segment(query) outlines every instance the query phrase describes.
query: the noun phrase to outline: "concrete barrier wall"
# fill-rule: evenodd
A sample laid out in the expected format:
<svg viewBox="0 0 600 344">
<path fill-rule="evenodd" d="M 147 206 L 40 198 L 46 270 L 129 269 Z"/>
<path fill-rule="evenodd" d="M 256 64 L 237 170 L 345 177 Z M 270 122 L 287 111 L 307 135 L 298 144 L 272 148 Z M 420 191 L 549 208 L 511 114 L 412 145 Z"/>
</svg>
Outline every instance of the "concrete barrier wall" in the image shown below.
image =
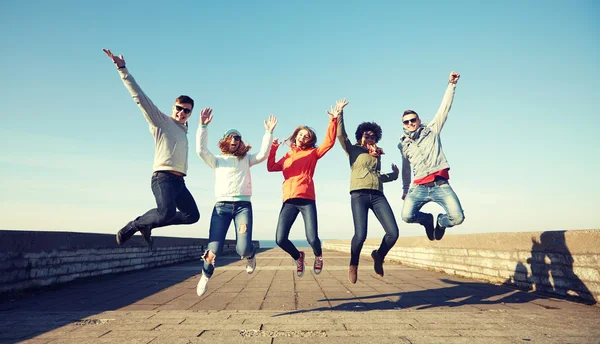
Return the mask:
<svg viewBox="0 0 600 344">
<path fill-rule="evenodd" d="M 561 231 L 451 235 L 447 235 L 443 240 L 431 242 L 425 237 L 401 237 L 385 259 L 396 261 L 408 266 L 437 271 L 494 283 L 505 283 L 527 290 L 541 291 L 558 295 L 574 297 L 592 303 L 600 301 L 600 230 L 582 230 L 580 231 Z M 324 243 L 323 248 L 350 253 L 350 240 L 329 240 Z M 379 247 L 381 239 L 370 239 L 365 242 L 361 255 L 370 255 L 371 251 Z"/>
<path fill-rule="evenodd" d="M 136 235 L 121 247 L 115 243 L 115 235 L 108 234 L 38 231 L 20 231 L 0 230 L 0 296 L 6 296 L 27 290 L 59 284 L 87 277 L 131 271 L 190 261 L 201 257 L 208 243 L 207 239 L 188 238 L 154 237 L 154 248 L 150 251 L 141 235 Z M 227 240 L 224 249 L 225 253 L 235 253 L 235 240 Z M 254 241 L 255 247 L 259 247 L 258 241 Z"/>
</svg>

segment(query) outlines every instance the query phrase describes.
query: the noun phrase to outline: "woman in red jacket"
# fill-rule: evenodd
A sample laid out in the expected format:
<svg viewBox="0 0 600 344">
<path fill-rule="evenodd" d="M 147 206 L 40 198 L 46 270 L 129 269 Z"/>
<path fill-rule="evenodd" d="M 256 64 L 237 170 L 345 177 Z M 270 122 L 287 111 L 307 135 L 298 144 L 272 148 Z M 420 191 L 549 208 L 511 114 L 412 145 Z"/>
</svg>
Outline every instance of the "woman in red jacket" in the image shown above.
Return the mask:
<svg viewBox="0 0 600 344">
<path fill-rule="evenodd" d="M 304 252 L 298 250 L 289 239 L 289 233 L 298 213 L 301 213 L 304 220 L 307 240 L 311 246 L 315 255 L 314 272 L 319 275 L 323 266 L 321 243 L 318 236 L 318 232 L 315 189 L 313 179 L 317 160 L 324 156 L 335 144 L 337 127 L 337 117 L 347 103 L 344 98 L 342 107 L 336 106 L 329 115 L 330 119 L 325 138 L 320 146 L 316 146 L 317 137 L 314 131 L 306 126 L 298 126 L 293 133 L 285 142 L 290 141 L 290 150 L 279 161 L 275 161 L 276 152 L 280 144 L 277 139 L 274 140 L 267 160 L 267 169 L 271 172 L 282 171 L 284 176 L 283 189 L 283 203 L 279 216 L 276 233 L 276 244 L 285 251 L 295 260 L 297 267 L 297 276 L 302 277 L 304 270 Z"/>
</svg>

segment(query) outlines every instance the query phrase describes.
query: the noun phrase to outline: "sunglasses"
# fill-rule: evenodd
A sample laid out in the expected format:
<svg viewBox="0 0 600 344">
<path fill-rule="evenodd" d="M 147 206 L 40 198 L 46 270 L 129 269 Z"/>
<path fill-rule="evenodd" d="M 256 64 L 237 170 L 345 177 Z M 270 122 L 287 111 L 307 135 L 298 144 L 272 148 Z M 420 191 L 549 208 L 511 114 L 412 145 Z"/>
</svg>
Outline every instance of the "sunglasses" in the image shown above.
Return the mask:
<svg viewBox="0 0 600 344">
<path fill-rule="evenodd" d="M 418 118 L 416 117 L 406 120 L 403 121 L 404 125 L 408 125 L 410 123 L 416 123 L 416 122 Z"/>
<path fill-rule="evenodd" d="M 188 114 L 193 110 L 186 108 L 176 105 L 175 107 L 177 111 L 178 112 L 183 110 L 185 114 Z"/>
<path fill-rule="evenodd" d="M 242 137 L 241 139 L 241 136 L 237 135 L 235 135 L 231 137 L 233 140 L 241 141 Z"/>
<path fill-rule="evenodd" d="M 376 138 L 376 136 L 374 135 L 369 134 L 365 133 L 364 135 L 363 133 L 363 137 L 366 139 L 371 139 L 375 140 Z"/>
</svg>

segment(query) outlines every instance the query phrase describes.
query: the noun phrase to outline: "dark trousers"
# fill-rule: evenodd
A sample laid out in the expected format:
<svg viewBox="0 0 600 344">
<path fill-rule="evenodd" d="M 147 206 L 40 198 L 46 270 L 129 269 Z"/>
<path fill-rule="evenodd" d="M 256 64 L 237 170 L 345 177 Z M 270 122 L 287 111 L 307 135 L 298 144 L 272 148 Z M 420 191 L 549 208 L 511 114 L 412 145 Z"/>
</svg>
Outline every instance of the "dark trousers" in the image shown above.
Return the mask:
<svg viewBox="0 0 600 344">
<path fill-rule="evenodd" d="M 351 244 L 351 256 L 350 265 L 358 265 L 361 251 L 367 236 L 368 214 L 370 208 L 383 227 L 386 234 L 385 234 L 378 250 L 380 257 L 384 258 L 397 241 L 399 234 L 399 230 L 392 210 L 386 198 L 383 193 L 376 190 L 356 190 L 351 192 L 351 206 L 355 231 Z"/>
<path fill-rule="evenodd" d="M 315 256 L 322 256 L 321 244 L 318 233 L 316 202 L 313 200 L 298 198 L 293 198 L 285 201 L 282 206 L 279 216 L 276 233 L 276 244 L 290 255 L 295 260 L 299 259 L 300 253 L 294 245 L 289 239 L 289 234 L 292 226 L 295 221 L 298 214 L 301 213 L 304 220 L 306 237 L 308 242 L 312 248 Z"/>
<path fill-rule="evenodd" d="M 195 200 L 185 185 L 184 178 L 171 173 L 159 171 L 160 172 L 154 172 L 151 181 L 152 190 L 156 201 L 157 207 L 148 211 L 144 214 L 133 221 L 133 225 L 136 230 L 145 230 L 172 225 L 189 224 L 195 223 L 199 220 L 200 216 Z"/>
</svg>

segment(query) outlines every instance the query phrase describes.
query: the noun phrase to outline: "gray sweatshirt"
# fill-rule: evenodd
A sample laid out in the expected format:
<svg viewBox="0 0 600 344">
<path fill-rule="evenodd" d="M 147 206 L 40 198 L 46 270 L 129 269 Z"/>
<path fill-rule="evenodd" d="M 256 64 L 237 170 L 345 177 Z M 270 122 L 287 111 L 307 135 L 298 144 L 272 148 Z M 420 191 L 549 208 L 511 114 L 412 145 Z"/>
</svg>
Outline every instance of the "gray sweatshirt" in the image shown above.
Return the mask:
<svg viewBox="0 0 600 344">
<path fill-rule="evenodd" d="M 173 118 L 162 113 L 145 94 L 132 76 L 126 68 L 122 68 L 118 70 L 125 86 L 131 94 L 134 100 L 139 107 L 150 126 L 149 128 L 154 138 L 155 144 L 155 154 L 154 158 L 153 171 L 176 171 L 187 175 L 188 161 L 188 151 L 187 126 L 179 123 Z"/>
</svg>

